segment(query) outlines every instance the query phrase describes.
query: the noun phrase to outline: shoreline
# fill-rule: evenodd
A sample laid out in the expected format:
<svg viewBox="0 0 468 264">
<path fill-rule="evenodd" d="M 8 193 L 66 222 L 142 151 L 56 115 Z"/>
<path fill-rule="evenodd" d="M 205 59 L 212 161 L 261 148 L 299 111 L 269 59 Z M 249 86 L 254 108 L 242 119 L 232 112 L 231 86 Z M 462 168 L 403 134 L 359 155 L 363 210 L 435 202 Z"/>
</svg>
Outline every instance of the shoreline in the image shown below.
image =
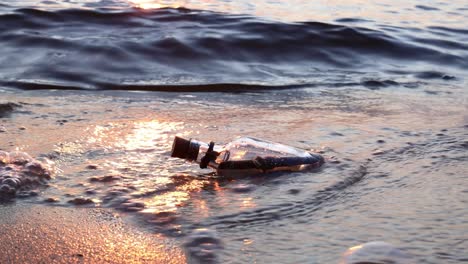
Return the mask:
<svg viewBox="0 0 468 264">
<path fill-rule="evenodd" d="M 435 225 L 450 229 L 451 221 L 436 221 L 448 215 L 456 221 L 462 221 L 458 214 L 464 212 L 463 165 L 461 157 L 465 150 L 466 124 L 463 101 L 466 97 L 461 87 L 430 87 L 452 92 L 434 96 L 419 90 L 399 89 L 370 91 L 366 89 L 337 89 L 325 92 L 312 89 L 266 93 L 226 94 L 185 94 L 110 92 L 16 91 L 1 96 L 3 101 L 22 105 L 0 121 L 5 131 L 0 134 L 0 149 L 7 151 L 21 150 L 35 157 L 52 154 L 59 172 L 34 197 L 17 200 L 10 204 L 0 205 L 0 233 L 5 242 L 0 245 L 2 263 L 186 263 L 183 244 L 198 223 L 204 223 L 215 232 L 225 246 L 223 251 L 213 251 L 223 262 L 278 261 L 286 262 L 292 258 L 298 262 L 334 263 L 348 247 L 373 240 L 383 240 L 407 248 L 421 260 L 439 257 L 430 248 L 439 247 L 441 252 L 451 252 L 453 248 L 446 248 L 447 241 L 460 239 L 459 232 L 414 246 L 421 236 L 432 237 L 437 233 L 424 227 Z M 202 173 L 191 164 L 168 158 L 168 154 L 174 134 L 222 143 L 241 135 L 255 136 L 305 149 L 313 148 L 337 159 L 318 173 L 284 176 L 272 179 L 244 180 L 230 183 L 196 177 Z M 368 174 L 347 187 L 338 184 L 354 179 L 347 172 L 370 159 Z M 435 196 L 436 190 L 452 190 L 451 207 L 459 210 L 446 211 L 445 191 Z M 93 204 L 73 206 L 69 201 L 81 197 L 93 200 Z M 298 245 L 295 256 L 285 249 L 292 244 Z M 461 258 L 463 250 L 461 245 L 455 249 L 454 258 Z M 110 182 L 94 181 L 108 175 L 114 176 Z M 324 232 L 330 234 L 317 240 L 315 236 Z M 280 224 L 289 227 L 285 229 L 271 228 Z M 301 234 L 302 245 L 293 234 Z M 179 237 L 164 236 L 168 232 Z M 49 199 L 57 203 L 44 203 Z M 265 216 L 264 209 L 272 213 Z"/>
</svg>

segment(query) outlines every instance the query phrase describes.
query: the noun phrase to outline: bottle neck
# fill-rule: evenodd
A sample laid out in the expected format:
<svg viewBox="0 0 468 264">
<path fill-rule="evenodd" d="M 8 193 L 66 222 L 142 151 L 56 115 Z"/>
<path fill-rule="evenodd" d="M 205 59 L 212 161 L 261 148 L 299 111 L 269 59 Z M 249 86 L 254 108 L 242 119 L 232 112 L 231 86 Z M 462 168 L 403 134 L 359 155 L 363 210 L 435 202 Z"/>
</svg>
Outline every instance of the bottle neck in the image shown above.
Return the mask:
<svg viewBox="0 0 468 264">
<path fill-rule="evenodd" d="M 191 140 L 191 144 L 194 144 L 198 149 L 197 159 L 192 160 L 200 165 L 203 161 L 203 157 L 204 158 L 208 155 L 212 155 L 211 153 L 214 151 L 221 151 L 222 149 L 221 147 L 215 146 L 214 149 L 210 149 L 210 145 L 204 142 L 199 141 L 195 140 Z M 217 169 L 219 164 L 214 160 L 210 161 L 206 164 L 207 166 L 212 168 Z M 217 152 L 216 155 L 218 154 Z"/>
<path fill-rule="evenodd" d="M 207 143 L 195 140 L 192 139 L 190 142 L 192 147 L 192 143 L 193 144 L 195 148 L 196 146 L 198 149 L 198 153 L 196 159 L 194 160 L 193 161 L 197 163 L 200 163 L 202 158 L 205 156 L 209 148 L 209 146 Z"/>
</svg>

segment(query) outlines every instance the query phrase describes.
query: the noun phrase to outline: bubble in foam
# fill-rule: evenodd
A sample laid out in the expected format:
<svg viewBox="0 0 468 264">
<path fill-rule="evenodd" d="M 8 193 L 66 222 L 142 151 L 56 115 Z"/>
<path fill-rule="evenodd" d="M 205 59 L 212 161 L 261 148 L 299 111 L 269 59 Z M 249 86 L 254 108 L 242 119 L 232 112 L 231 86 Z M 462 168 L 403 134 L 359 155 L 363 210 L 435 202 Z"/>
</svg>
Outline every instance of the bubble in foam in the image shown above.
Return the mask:
<svg viewBox="0 0 468 264">
<path fill-rule="evenodd" d="M 0 194 L 13 194 L 15 193 L 15 189 L 10 186 L 6 184 L 2 184 L 1 186 L 0 184 Z"/>
<path fill-rule="evenodd" d="M 9 163 L 10 160 L 9 153 L 4 151 L 0 151 L 0 165 L 4 165 Z"/>
<path fill-rule="evenodd" d="M 22 165 L 26 164 L 31 161 L 33 161 L 33 158 L 28 154 L 24 152 L 16 151 L 14 151 L 9 154 L 10 159 L 9 162 L 10 163 L 18 165 Z"/>
<path fill-rule="evenodd" d="M 2 185 L 7 185 L 11 187 L 11 188 L 15 188 L 19 186 L 21 182 L 19 178 L 14 178 L 15 177 L 11 178 L 4 178 L 2 182 Z"/>
<path fill-rule="evenodd" d="M 415 264 L 414 259 L 410 255 L 390 244 L 382 241 L 373 241 L 375 242 L 370 242 L 349 248 L 343 255 L 340 264 L 356 264 L 360 263 L 377 264 L 383 263 L 402 264 Z"/>
<path fill-rule="evenodd" d="M 208 229 L 203 228 L 195 230 L 188 236 L 184 245 L 186 251 L 186 255 L 189 263 L 219 263 L 218 254 L 219 250 L 223 249 L 222 241 L 220 240 L 215 232 Z"/>
<path fill-rule="evenodd" d="M 52 178 L 51 177 L 50 172 L 50 168 L 49 164 L 41 162 L 37 160 L 35 160 L 25 164 L 24 169 L 23 171 L 28 174 L 31 175 L 48 179 Z"/>
<path fill-rule="evenodd" d="M 15 151 L 12 152 L 0 151 L 0 197 L 3 196 L 25 196 L 24 193 L 31 193 L 30 190 L 36 187 L 47 183 L 45 181 L 51 179 L 54 171 L 54 163 L 46 158 L 39 159 L 35 159 L 25 152 Z M 20 195 L 17 194 L 21 191 Z"/>
</svg>

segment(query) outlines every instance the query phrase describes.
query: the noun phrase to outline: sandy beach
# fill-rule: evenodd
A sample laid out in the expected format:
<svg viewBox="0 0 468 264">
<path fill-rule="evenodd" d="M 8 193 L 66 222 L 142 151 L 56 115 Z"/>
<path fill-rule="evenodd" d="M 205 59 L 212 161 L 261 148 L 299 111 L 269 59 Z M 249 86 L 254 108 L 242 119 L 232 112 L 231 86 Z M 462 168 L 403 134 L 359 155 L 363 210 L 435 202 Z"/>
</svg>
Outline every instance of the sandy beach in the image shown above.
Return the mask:
<svg viewBox="0 0 468 264">
<path fill-rule="evenodd" d="M 52 207 L 50 206 L 18 202 L 12 205 L 0 205 L 0 236 L 2 237 L 0 263 L 185 263 L 184 253 L 169 239 L 133 228 L 114 212 L 105 209 Z"/>
</svg>

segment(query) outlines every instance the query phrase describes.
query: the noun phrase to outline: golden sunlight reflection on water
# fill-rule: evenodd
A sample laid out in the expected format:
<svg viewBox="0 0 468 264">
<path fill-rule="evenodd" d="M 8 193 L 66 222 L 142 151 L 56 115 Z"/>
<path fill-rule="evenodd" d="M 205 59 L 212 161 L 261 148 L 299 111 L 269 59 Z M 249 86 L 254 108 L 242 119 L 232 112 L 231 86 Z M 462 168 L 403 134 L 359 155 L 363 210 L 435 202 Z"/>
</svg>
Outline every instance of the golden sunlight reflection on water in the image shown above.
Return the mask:
<svg viewBox="0 0 468 264">
<path fill-rule="evenodd" d="M 174 134 L 182 135 L 176 132 L 183 128 L 183 123 L 179 122 L 170 122 L 158 120 L 139 120 L 128 123 L 111 123 L 104 125 L 95 126 L 91 132 L 92 136 L 87 138 L 87 143 L 95 147 L 99 147 L 109 152 L 119 152 L 124 154 L 117 159 L 113 159 L 109 165 L 114 168 L 133 168 L 135 165 L 150 164 L 160 161 L 161 157 L 170 150 Z"/>
<path fill-rule="evenodd" d="M 139 151 L 152 150 L 156 148 L 160 149 L 161 148 L 166 149 L 170 144 L 169 138 L 174 136 L 171 134 L 178 129 L 183 123 L 177 122 L 165 122 L 158 120 L 151 120 L 149 121 L 140 121 L 134 122 L 132 131 L 124 137 L 121 141 L 117 141 L 117 146 L 125 149 L 131 151 Z"/>
<path fill-rule="evenodd" d="M 67 187 L 61 187 L 61 192 L 77 196 L 82 195 L 99 201 L 96 206 L 116 205 L 119 209 L 137 212 L 149 223 L 156 227 L 167 226 L 176 229 L 177 219 L 185 214 L 180 210 L 190 210 L 193 219 L 203 219 L 213 214 L 213 208 L 238 208 L 247 209 L 257 207 L 255 199 L 247 194 L 235 195 L 231 188 L 223 188 L 223 182 L 204 174 L 211 172 L 198 169 L 196 164 L 191 164 L 179 159 L 171 158 L 170 153 L 173 139 L 175 135 L 188 138 L 197 134 L 197 127 L 193 127 L 181 122 L 175 122 L 170 119 L 158 118 L 147 119 L 141 118 L 132 120 L 126 119 L 101 123 L 84 129 L 83 140 L 62 145 L 61 151 L 83 159 L 85 163 L 96 165 L 97 171 L 83 170 L 83 162 L 77 162 L 72 169 L 66 168 L 70 173 L 86 177 L 115 176 L 116 180 L 108 182 L 91 181 L 87 179 L 76 177 L 76 181 L 86 181 L 76 188 L 74 183 Z M 216 201 L 208 201 L 204 189 L 216 194 Z"/>
<path fill-rule="evenodd" d="M 181 7 L 200 10 L 208 10 L 218 12 L 237 14 L 248 14 L 263 17 L 292 22 L 311 21 L 332 21 L 342 18 L 358 18 L 370 21 L 382 21 L 394 23 L 408 24 L 417 23 L 425 26 L 432 25 L 435 20 L 448 21 L 455 24 L 462 18 L 455 12 L 448 17 L 444 12 L 430 13 L 420 9 L 411 1 L 396 1 L 356 0 L 343 1 L 339 0 L 323 1 L 325 0 L 315 1 L 300 0 L 278 1 L 263 0 L 255 1 L 225 1 L 209 0 L 203 1 L 197 0 L 193 1 L 183 0 L 126 0 L 131 5 L 137 8 L 147 9 L 170 8 L 177 8 Z M 461 1 L 453 1 L 453 6 L 447 5 L 442 7 L 448 11 L 455 10 L 461 3 Z M 434 3 L 427 3 L 430 5 L 440 7 Z"/>
<path fill-rule="evenodd" d="M 155 195 L 150 198 L 145 200 L 145 208 L 141 213 L 148 213 L 157 214 L 169 212 L 174 213 L 176 212 L 178 207 L 184 206 L 184 203 L 190 199 L 192 193 L 200 192 L 205 183 L 204 181 L 194 180 L 187 180 L 175 188 L 175 189 L 165 193 Z M 207 209 L 201 202 L 198 209 L 202 211 Z"/>
<path fill-rule="evenodd" d="M 245 197 L 247 198 L 243 198 L 241 204 L 241 208 L 245 209 L 249 208 L 253 208 L 257 206 L 256 205 L 255 201 L 253 197 Z"/>
<path fill-rule="evenodd" d="M 137 8 L 148 9 L 170 8 L 176 8 L 183 7 L 186 5 L 186 1 L 166 1 L 146 0 L 129 0 L 130 4 Z"/>
<path fill-rule="evenodd" d="M 155 222 L 160 221 L 159 216 L 176 213 L 178 208 L 185 205 L 194 193 L 200 192 L 209 180 L 199 179 L 185 173 L 176 173 L 171 170 L 173 165 L 169 155 L 174 135 L 186 136 L 194 131 L 185 131 L 184 123 L 154 119 L 152 120 L 140 120 L 129 122 L 118 122 L 97 126 L 90 131 L 93 136 L 87 139 L 87 143 L 106 150 L 110 156 L 103 155 L 105 159 L 102 165 L 113 174 L 124 174 L 124 180 L 120 184 L 122 188 L 131 184 L 135 189 L 131 194 L 139 198 L 139 201 L 144 203 L 144 209 L 139 212 L 149 217 L 153 216 L 159 217 Z M 200 215 L 207 215 L 207 208 L 202 201 L 192 203 Z M 182 161 L 177 160 L 181 165 Z"/>
</svg>

